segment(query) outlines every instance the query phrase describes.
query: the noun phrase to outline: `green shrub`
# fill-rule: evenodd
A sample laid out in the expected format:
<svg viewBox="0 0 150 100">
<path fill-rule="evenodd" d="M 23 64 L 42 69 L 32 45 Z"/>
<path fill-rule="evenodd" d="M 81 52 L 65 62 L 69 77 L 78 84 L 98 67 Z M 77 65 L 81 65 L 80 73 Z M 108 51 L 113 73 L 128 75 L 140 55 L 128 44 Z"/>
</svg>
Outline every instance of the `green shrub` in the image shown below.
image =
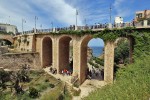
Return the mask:
<svg viewBox="0 0 150 100">
<path fill-rule="evenodd" d="M 45 82 L 49 82 L 49 79 L 45 79 Z"/>
<path fill-rule="evenodd" d="M 57 100 L 64 100 L 64 95 L 62 93 L 58 96 Z"/>
<path fill-rule="evenodd" d="M 142 33 L 138 32 L 135 32 L 133 35 L 135 40 L 134 51 L 134 63 L 129 65 L 127 65 L 127 67 L 120 69 L 118 71 L 116 75 L 116 82 L 115 80 L 114 84 L 108 85 L 105 86 L 100 89 L 98 89 L 90 94 L 88 97 L 84 98 L 84 100 L 148 100 L 150 97 L 150 66 L 149 68 L 150 62 L 150 35 L 148 30 L 147 30 L 148 32 L 144 32 L 142 29 Z"/>
<path fill-rule="evenodd" d="M 50 83 L 49 85 L 52 89 L 53 87 L 54 89 L 55 85 Z"/>
<path fill-rule="evenodd" d="M 33 87 L 29 87 L 29 96 L 32 98 L 37 98 L 39 95 L 38 90 Z"/>
<path fill-rule="evenodd" d="M 73 89 L 72 92 L 73 92 L 73 96 L 79 96 L 81 92 L 81 90 L 79 89 L 77 90 Z"/>
</svg>

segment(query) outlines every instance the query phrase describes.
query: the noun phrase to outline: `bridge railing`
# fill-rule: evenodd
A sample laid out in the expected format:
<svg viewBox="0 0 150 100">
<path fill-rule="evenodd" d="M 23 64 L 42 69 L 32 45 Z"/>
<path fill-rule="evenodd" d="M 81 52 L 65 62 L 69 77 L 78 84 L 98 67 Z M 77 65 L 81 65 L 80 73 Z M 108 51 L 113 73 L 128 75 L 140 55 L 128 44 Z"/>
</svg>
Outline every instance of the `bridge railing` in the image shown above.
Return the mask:
<svg viewBox="0 0 150 100">
<path fill-rule="evenodd" d="M 38 29 L 36 30 L 36 34 L 39 33 L 45 33 L 54 32 L 58 32 L 62 30 L 89 30 L 87 29 L 94 30 L 102 30 L 106 28 L 118 28 L 133 27 L 138 27 L 136 28 L 143 27 L 150 27 L 150 20 L 148 20 L 144 21 L 146 20 L 139 22 L 138 23 L 132 22 L 125 23 L 111 24 L 106 24 L 108 23 L 102 24 L 88 25 L 83 26 L 79 26 L 75 27 L 75 25 L 71 25 L 68 27 L 57 28 L 45 29 Z M 24 31 L 23 34 L 30 34 L 35 33 L 34 30 L 29 30 L 31 31 Z"/>
<path fill-rule="evenodd" d="M 40 33 L 46 33 L 54 31 L 51 29 L 37 29 L 37 31 L 35 32 Z"/>
</svg>

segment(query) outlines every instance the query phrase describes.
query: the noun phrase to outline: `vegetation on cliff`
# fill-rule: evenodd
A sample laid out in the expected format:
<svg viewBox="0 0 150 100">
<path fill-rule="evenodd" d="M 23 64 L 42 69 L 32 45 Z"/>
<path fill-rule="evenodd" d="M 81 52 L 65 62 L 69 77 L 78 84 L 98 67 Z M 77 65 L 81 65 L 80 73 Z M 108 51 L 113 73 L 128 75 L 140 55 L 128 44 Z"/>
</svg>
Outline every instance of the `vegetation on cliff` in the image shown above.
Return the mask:
<svg viewBox="0 0 150 100">
<path fill-rule="evenodd" d="M 9 35 L 14 34 L 12 32 L 0 31 L 0 34 L 5 35 Z"/>
<path fill-rule="evenodd" d="M 87 100 L 125 100 L 123 99 L 130 100 L 148 100 L 150 97 L 150 66 L 149 68 L 150 62 L 150 35 L 148 31 L 144 31 L 144 30 L 140 32 L 136 32 L 132 33 L 132 37 L 133 36 L 135 40 L 134 51 L 134 63 L 129 65 L 127 65 L 127 67 L 119 69 L 117 72 L 116 77 L 116 81 L 115 79 L 114 84 L 112 84 L 105 86 L 100 89 L 98 89 L 90 94 L 89 96 L 84 99 Z"/>
</svg>

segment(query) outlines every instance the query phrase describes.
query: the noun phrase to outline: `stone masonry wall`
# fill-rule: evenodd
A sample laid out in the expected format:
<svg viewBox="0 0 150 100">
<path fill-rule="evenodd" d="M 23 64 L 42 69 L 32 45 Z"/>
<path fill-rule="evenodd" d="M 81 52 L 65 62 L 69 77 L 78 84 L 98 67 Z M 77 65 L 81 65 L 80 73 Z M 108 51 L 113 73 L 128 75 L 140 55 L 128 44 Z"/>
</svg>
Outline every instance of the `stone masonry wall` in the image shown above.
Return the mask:
<svg viewBox="0 0 150 100">
<path fill-rule="evenodd" d="M 0 55 L 0 67 L 11 69 L 16 69 L 20 68 L 21 65 L 28 64 L 31 68 L 32 69 L 41 69 L 40 64 L 40 58 L 38 53 L 17 53 L 15 54 L 6 54 Z"/>
</svg>

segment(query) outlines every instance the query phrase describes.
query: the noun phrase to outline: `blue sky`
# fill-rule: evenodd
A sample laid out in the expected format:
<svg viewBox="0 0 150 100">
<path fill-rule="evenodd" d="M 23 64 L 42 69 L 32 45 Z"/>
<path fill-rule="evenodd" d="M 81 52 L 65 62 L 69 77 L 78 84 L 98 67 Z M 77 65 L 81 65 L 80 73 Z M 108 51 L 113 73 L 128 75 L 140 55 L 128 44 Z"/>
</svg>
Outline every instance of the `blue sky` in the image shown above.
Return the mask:
<svg viewBox="0 0 150 100">
<path fill-rule="evenodd" d="M 22 18 L 26 20 L 26 22 L 24 25 L 24 30 L 30 30 L 34 28 L 34 16 L 38 16 L 37 24 L 37 28 L 41 28 L 40 27 L 42 23 L 42 28 L 51 28 L 51 22 L 53 22 L 54 26 L 55 27 L 59 27 L 68 26 L 72 24 L 75 24 L 75 13 L 76 9 L 77 9 L 79 13 L 78 18 L 78 25 L 83 25 L 85 24 L 85 20 L 86 18 L 86 23 L 89 25 L 97 23 L 104 23 L 109 22 L 109 9 L 110 3 L 112 6 L 112 23 L 113 21 L 115 16 L 119 16 L 123 17 L 125 22 L 127 21 L 131 21 L 134 17 L 135 15 L 135 11 L 150 9 L 150 0 L 0 0 L 0 22 L 13 24 L 17 26 L 19 31 L 23 31 L 21 29 L 22 22 Z"/>
<path fill-rule="evenodd" d="M 24 30 L 32 30 L 34 27 L 35 22 L 34 19 L 36 15 L 38 17 L 37 24 L 37 28 L 41 28 L 40 26 L 42 25 L 42 28 L 47 29 L 52 27 L 51 22 L 53 22 L 53 26 L 56 27 L 62 27 L 71 25 L 75 24 L 75 16 L 76 10 L 77 8 L 79 14 L 78 17 L 78 25 L 85 25 L 85 18 L 86 20 L 86 24 L 91 25 L 91 24 L 100 23 L 105 23 L 109 22 L 109 15 L 110 17 L 109 11 L 110 3 L 112 7 L 112 22 L 114 21 L 114 17 L 119 16 L 124 18 L 124 22 L 129 22 L 133 20 L 135 15 L 135 11 L 150 9 L 150 0 L 0 0 L 0 22 L 13 24 L 17 26 L 19 31 L 22 31 L 22 19 L 26 19 L 26 23 L 24 23 Z"/>
<path fill-rule="evenodd" d="M 91 39 L 88 43 L 89 48 L 90 47 L 94 46 L 99 47 L 104 47 L 104 41 L 102 39 L 98 38 L 94 39 Z"/>
</svg>

